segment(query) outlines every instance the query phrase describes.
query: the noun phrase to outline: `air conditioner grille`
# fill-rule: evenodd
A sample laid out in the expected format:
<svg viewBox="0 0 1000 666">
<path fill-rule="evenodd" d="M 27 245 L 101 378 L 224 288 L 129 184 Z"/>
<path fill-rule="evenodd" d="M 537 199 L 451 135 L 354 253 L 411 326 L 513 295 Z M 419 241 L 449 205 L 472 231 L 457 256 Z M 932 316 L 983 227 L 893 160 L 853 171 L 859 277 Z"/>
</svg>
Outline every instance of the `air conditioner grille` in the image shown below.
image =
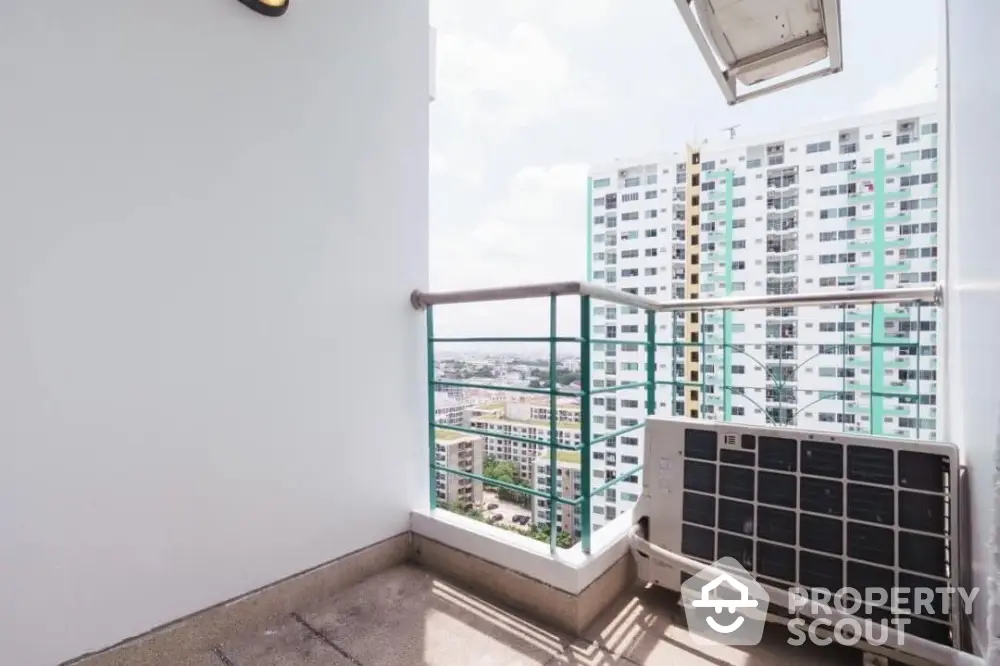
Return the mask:
<svg viewBox="0 0 1000 666">
<path fill-rule="evenodd" d="M 848 518 L 872 523 L 890 525 L 894 524 L 895 516 L 895 501 L 892 489 L 881 487 L 851 483 L 847 484 L 847 512 Z"/>
<path fill-rule="evenodd" d="M 716 498 L 710 495 L 706 495 L 697 493 L 685 493 L 683 504 L 683 520 L 688 523 L 710 527 L 715 527 L 716 511 Z"/>
<path fill-rule="evenodd" d="M 839 555 L 843 554 L 843 531 L 841 522 L 833 519 L 803 514 L 800 518 L 800 537 L 799 542 L 802 547 L 821 552 L 833 553 Z"/>
<path fill-rule="evenodd" d="M 834 478 L 841 478 L 844 472 L 843 465 L 843 447 L 838 444 L 815 442 L 803 442 L 801 449 L 801 463 L 800 467 L 801 473 Z"/>
<path fill-rule="evenodd" d="M 895 565 L 895 535 L 891 529 L 852 522 L 847 525 L 848 556 L 852 558 L 891 567 Z"/>
<path fill-rule="evenodd" d="M 847 475 L 850 480 L 879 484 L 894 484 L 894 471 L 893 452 L 889 450 L 870 449 L 858 446 L 850 446 L 848 450 L 848 464 Z"/>
<path fill-rule="evenodd" d="M 900 528 L 932 533 L 938 531 L 942 526 L 947 524 L 947 518 L 945 514 L 945 507 L 932 495 L 901 490 L 899 493 L 900 497 Z"/>
<path fill-rule="evenodd" d="M 761 471 L 758 475 L 760 492 L 758 499 L 761 503 L 795 508 L 797 500 L 797 485 L 795 476 Z"/>
<path fill-rule="evenodd" d="M 755 496 L 754 487 L 754 470 L 727 465 L 719 465 L 719 493 L 724 496 L 753 501 Z"/>
<path fill-rule="evenodd" d="M 760 505 L 757 509 L 757 532 L 759 537 L 775 542 L 793 546 L 797 544 L 796 516 L 794 512 Z"/>
<path fill-rule="evenodd" d="M 760 468 L 793 472 L 797 470 L 796 459 L 797 442 L 793 440 L 773 437 L 760 437 L 759 442 L 759 450 L 758 463 Z"/>
<path fill-rule="evenodd" d="M 763 581 L 778 587 L 806 586 L 838 590 L 844 588 L 948 587 L 956 583 L 951 569 L 953 510 L 950 501 L 952 474 L 957 474 L 957 463 L 942 445 L 943 455 L 908 449 L 906 443 L 851 437 L 826 437 L 801 432 L 794 437 L 765 434 L 761 428 L 722 424 L 705 427 L 684 427 L 683 446 L 677 441 L 683 472 L 679 521 L 680 551 L 690 557 L 708 562 L 731 556 Z M 931 640 L 951 644 L 951 617 L 938 606 L 929 613 L 920 609 L 903 609 L 911 621 L 906 630 Z M 892 611 L 886 608 L 875 608 L 866 614 L 873 619 L 887 619 Z"/>
<path fill-rule="evenodd" d="M 843 484 L 838 481 L 805 477 L 801 477 L 799 481 L 800 491 L 800 509 L 819 514 L 840 516 L 843 512 Z"/>
</svg>

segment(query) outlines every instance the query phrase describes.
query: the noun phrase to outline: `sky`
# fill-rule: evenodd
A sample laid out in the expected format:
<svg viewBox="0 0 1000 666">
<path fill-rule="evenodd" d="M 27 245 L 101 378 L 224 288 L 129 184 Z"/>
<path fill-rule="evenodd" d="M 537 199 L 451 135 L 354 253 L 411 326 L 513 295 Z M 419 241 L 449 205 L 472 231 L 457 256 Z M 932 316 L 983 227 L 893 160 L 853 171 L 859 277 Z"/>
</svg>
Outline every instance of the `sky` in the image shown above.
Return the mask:
<svg viewBox="0 0 1000 666">
<path fill-rule="evenodd" d="M 637 155 L 680 150 L 688 140 L 726 138 L 725 127 L 739 124 L 742 137 L 773 130 L 791 130 L 818 121 L 934 100 L 939 33 L 938 0 L 884 0 L 868 3 L 843 3 L 844 72 L 778 94 L 731 107 L 726 104 L 671 0 L 431 0 L 431 24 L 437 28 L 437 99 L 431 104 L 430 285 L 432 290 L 465 289 L 549 281 L 586 279 L 586 180 L 589 166 Z M 434 315 L 438 335 L 547 335 L 547 303 L 534 302 L 441 306 Z M 560 300 L 559 334 L 572 334 L 579 321 L 577 299 Z"/>
</svg>

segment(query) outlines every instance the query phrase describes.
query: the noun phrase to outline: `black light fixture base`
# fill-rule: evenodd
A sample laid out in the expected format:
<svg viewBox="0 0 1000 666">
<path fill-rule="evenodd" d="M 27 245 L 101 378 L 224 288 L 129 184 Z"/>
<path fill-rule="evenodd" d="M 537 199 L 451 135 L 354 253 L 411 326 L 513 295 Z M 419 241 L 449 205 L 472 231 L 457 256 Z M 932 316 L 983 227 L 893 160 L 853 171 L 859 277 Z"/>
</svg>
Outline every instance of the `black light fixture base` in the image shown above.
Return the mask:
<svg viewBox="0 0 1000 666">
<path fill-rule="evenodd" d="M 291 1 L 292 0 L 286 0 L 277 6 L 258 0 L 238 0 L 243 4 L 255 12 L 268 17 L 279 17 L 285 14 Z"/>
</svg>

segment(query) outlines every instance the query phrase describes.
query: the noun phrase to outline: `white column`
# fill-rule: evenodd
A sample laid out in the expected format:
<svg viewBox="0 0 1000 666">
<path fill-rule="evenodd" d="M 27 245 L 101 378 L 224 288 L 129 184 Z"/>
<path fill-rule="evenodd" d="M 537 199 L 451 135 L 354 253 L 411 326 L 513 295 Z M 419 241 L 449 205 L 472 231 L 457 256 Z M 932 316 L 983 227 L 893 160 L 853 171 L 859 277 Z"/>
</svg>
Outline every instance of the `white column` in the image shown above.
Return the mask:
<svg viewBox="0 0 1000 666">
<path fill-rule="evenodd" d="M 997 573 L 997 547 L 992 540 L 996 521 L 997 492 L 995 485 L 1000 417 L 1000 204 L 1000 127 L 1000 78 L 993 61 L 1000 20 L 1000 4 L 978 0 L 947 0 L 947 37 L 942 44 L 943 55 L 939 62 L 941 102 L 946 113 L 941 140 L 948 207 L 946 219 L 946 346 L 944 361 L 947 430 L 949 438 L 960 447 L 969 470 L 971 501 L 967 509 L 971 523 L 972 584 L 984 589 Z M 995 590 L 982 589 L 975 605 L 974 622 L 980 649 L 985 649 L 990 637 L 1000 634 L 994 627 L 1000 622 L 1000 613 L 989 613 L 990 604 L 1000 602 Z"/>
</svg>

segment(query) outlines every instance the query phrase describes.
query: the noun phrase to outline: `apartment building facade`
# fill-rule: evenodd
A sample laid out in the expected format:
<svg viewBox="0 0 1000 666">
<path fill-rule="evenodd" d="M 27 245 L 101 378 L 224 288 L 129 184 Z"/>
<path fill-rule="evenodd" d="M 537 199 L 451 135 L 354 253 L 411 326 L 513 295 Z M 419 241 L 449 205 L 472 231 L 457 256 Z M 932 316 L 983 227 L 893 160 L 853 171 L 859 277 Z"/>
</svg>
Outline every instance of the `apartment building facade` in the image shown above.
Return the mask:
<svg viewBox="0 0 1000 666">
<path fill-rule="evenodd" d="M 552 508 L 550 499 L 533 496 L 531 506 L 531 516 L 534 525 L 542 527 L 551 523 L 554 507 L 557 531 L 571 534 L 575 538 L 580 538 L 582 526 L 580 508 L 561 503 Z M 557 496 L 567 499 L 575 499 L 581 494 L 581 477 L 580 452 L 572 451 L 557 451 L 556 478 Z M 537 456 L 532 467 L 531 485 L 536 490 L 548 493 L 551 487 L 551 455 L 547 452 Z"/>
<path fill-rule="evenodd" d="M 536 442 L 547 442 L 550 437 L 550 424 L 548 420 L 537 420 L 514 418 L 519 415 L 516 403 L 496 403 L 467 410 L 468 426 L 489 433 L 485 438 L 485 452 L 488 457 L 513 463 L 518 477 L 527 484 L 533 478 L 535 461 L 540 454 L 548 452 L 549 446 Z M 558 443 L 579 447 L 581 442 L 581 432 L 579 418 L 576 422 L 556 422 Z"/>
<path fill-rule="evenodd" d="M 484 437 L 447 430 L 439 429 L 435 431 L 435 454 L 437 463 L 451 469 L 482 476 L 485 458 Z M 456 507 L 463 507 L 483 504 L 483 486 L 482 481 L 457 474 L 438 471 L 436 475 L 437 502 Z"/>
<path fill-rule="evenodd" d="M 435 422 L 448 425 L 462 425 L 464 420 L 465 411 L 476 404 L 470 399 L 461 399 L 443 392 L 435 394 Z"/>
<path fill-rule="evenodd" d="M 683 151 L 618 162 L 592 170 L 588 185 L 588 279 L 611 287 L 661 299 L 732 297 L 913 286 L 937 282 L 939 209 L 936 106 L 926 105 L 831 122 L 792 133 L 687 146 Z M 846 309 L 810 307 L 725 311 L 659 313 L 656 320 L 658 342 L 675 343 L 657 350 L 657 411 L 692 417 L 755 424 L 778 423 L 812 430 L 937 439 L 938 308 L 883 305 Z M 641 345 L 596 343 L 592 353 L 594 388 L 643 381 L 646 359 Z M 638 423 L 646 409 L 644 390 L 636 389 L 594 397 L 591 411 L 595 435 Z M 626 472 L 642 458 L 642 432 L 638 430 L 594 446 L 594 485 Z M 597 339 L 644 340 L 645 316 L 633 308 L 594 303 L 591 335 Z M 630 505 L 641 491 L 637 475 L 594 501 L 594 525 L 604 524 Z"/>
<path fill-rule="evenodd" d="M 527 396 L 509 400 L 506 407 L 506 413 L 512 419 L 524 421 L 548 421 L 551 417 L 551 411 L 550 398 L 537 396 Z M 556 405 L 556 422 L 572 424 L 579 424 L 581 416 L 579 400 L 575 398 L 560 398 Z"/>
</svg>

